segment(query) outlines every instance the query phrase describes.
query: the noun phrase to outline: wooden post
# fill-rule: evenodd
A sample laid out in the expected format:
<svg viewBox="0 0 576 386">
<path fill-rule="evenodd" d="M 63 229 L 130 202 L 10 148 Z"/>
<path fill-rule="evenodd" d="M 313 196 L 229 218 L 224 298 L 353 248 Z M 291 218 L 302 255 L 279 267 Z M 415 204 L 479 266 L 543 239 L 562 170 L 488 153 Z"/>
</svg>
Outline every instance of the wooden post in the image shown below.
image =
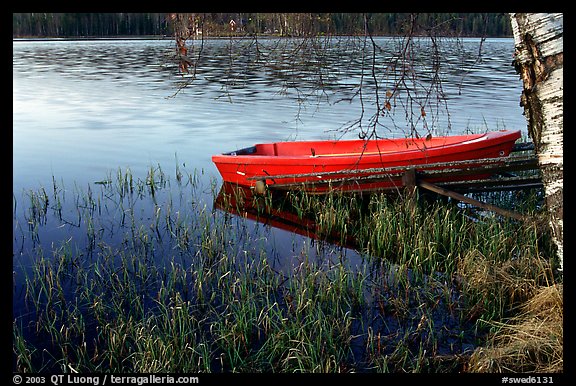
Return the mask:
<svg viewBox="0 0 576 386">
<path fill-rule="evenodd" d="M 257 180 L 255 184 L 255 190 L 256 194 L 261 195 L 263 195 L 266 191 L 266 184 L 265 180 Z"/>
<path fill-rule="evenodd" d="M 413 193 L 417 186 L 416 179 L 416 172 L 414 168 L 411 168 L 406 170 L 402 177 L 402 182 L 404 186 L 408 191 L 409 193 Z"/>
<path fill-rule="evenodd" d="M 406 200 L 409 200 L 408 204 L 412 212 L 415 208 L 417 204 L 416 199 L 416 191 L 417 187 L 416 172 L 415 168 L 411 168 L 406 170 L 402 177 L 402 181 L 406 194 Z"/>
</svg>

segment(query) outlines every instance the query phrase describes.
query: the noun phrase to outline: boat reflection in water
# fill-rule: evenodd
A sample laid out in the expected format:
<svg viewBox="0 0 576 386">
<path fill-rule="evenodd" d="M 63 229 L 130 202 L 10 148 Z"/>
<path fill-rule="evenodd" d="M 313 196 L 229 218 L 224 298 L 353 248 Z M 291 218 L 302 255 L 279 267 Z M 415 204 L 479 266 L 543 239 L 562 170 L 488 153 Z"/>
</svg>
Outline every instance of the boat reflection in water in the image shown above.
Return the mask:
<svg viewBox="0 0 576 386">
<path fill-rule="evenodd" d="M 359 243 L 350 235 L 343 235 L 336 227 L 332 226 L 334 218 L 323 221 L 327 216 L 317 212 L 303 209 L 302 204 L 299 200 L 304 192 L 296 190 L 286 191 L 267 190 L 264 194 L 257 194 L 254 188 L 239 185 L 232 183 L 224 182 L 214 202 L 214 207 L 229 213 L 296 234 L 350 249 L 357 249 Z M 318 196 L 313 199 L 319 200 Z"/>
</svg>

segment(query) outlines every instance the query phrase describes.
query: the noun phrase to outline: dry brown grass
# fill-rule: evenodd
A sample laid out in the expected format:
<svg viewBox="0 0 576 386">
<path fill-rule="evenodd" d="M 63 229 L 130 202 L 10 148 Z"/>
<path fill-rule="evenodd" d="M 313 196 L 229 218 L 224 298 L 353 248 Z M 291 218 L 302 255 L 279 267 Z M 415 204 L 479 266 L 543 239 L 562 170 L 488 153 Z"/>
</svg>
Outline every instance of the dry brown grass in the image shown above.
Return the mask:
<svg viewBox="0 0 576 386">
<path fill-rule="evenodd" d="M 489 341 L 486 347 L 477 349 L 472 355 L 469 362 L 468 370 L 472 372 L 517 372 L 552 373 L 563 372 L 563 284 L 554 284 L 549 286 L 538 287 L 534 295 L 522 305 L 521 312 L 507 323 L 493 323 L 499 330 Z"/>
<path fill-rule="evenodd" d="M 458 268 L 458 274 L 462 281 L 464 291 L 468 298 L 470 312 L 469 319 L 475 319 L 479 318 L 487 321 L 498 320 L 507 317 L 509 312 L 533 297 L 537 289 L 544 285 L 549 286 L 553 281 L 553 276 L 550 264 L 541 258 L 535 257 L 528 252 L 521 253 L 514 259 L 501 261 L 495 256 L 487 256 L 476 250 L 472 250 L 459 261 Z"/>
</svg>

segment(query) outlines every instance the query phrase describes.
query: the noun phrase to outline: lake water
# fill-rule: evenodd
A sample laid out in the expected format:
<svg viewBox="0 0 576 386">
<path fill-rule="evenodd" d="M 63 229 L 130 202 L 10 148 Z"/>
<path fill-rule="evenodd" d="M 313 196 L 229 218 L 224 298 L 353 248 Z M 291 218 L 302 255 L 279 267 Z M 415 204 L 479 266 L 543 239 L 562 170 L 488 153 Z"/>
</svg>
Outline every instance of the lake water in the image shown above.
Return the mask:
<svg viewBox="0 0 576 386">
<path fill-rule="evenodd" d="M 144 228 L 124 226 L 123 202 L 108 202 L 108 191 L 98 193 L 99 183 L 120 170 L 129 170 L 137 178 L 145 179 L 149 170 L 159 165 L 173 182 L 179 167 L 197 175 L 201 202 L 192 201 L 182 191 L 155 197 L 163 210 L 181 211 L 183 219 L 191 208 L 204 207 L 211 211 L 221 180 L 210 156 L 267 141 L 352 138 L 375 128 L 380 136 L 405 136 L 410 132 L 441 134 L 520 128 L 526 137 L 526 123 L 519 103 L 522 85 L 512 66 L 513 39 L 471 39 L 438 41 L 442 57 L 436 57 L 428 41 L 418 41 L 411 55 L 418 76 L 402 78 L 388 68 L 401 41 L 390 38 L 375 38 L 376 54 L 361 55 L 362 40 L 341 38 L 320 42 L 321 46 L 303 45 L 301 41 L 262 39 L 257 42 L 222 39 L 195 42 L 195 54 L 202 48 L 195 79 L 180 74 L 173 58 L 174 42 L 166 40 L 97 41 L 13 41 L 13 114 L 14 275 L 13 316 L 24 317 L 24 279 L 39 256 L 56 256 L 55 248 L 85 257 L 95 250 L 85 235 L 97 228 L 95 239 L 113 246 L 123 244 L 122 233 L 149 228 L 158 207 L 131 200 L 132 211 L 146 223 Z M 250 222 L 236 227 L 247 233 L 236 237 L 240 244 L 254 235 L 253 252 L 257 257 L 259 248 L 268 248 L 274 270 L 290 272 L 302 254 L 328 254 L 338 261 L 342 252 L 341 248 L 315 250 L 308 239 L 278 228 L 270 228 Z M 44 187 L 50 196 L 52 212 L 36 226 L 27 220 L 31 193 Z M 399 85 L 394 106 L 375 119 L 375 107 L 396 81 Z M 62 217 L 51 194 L 54 185 L 72 207 Z M 93 194 L 98 200 L 98 224 L 85 221 L 96 213 L 93 205 L 82 201 Z M 155 257 L 175 256 L 178 252 L 156 245 Z M 347 264 L 363 264 L 360 256 L 348 249 Z M 433 60 L 441 67 L 437 78 L 431 69 Z M 441 79 L 441 87 L 430 87 L 434 79 Z M 426 117 L 421 116 L 420 104 L 425 105 Z"/>
<path fill-rule="evenodd" d="M 129 170 L 135 177 L 144 179 L 150 169 L 160 166 L 166 175 L 174 177 L 177 166 L 197 175 L 205 188 L 197 191 L 210 210 L 221 179 L 210 157 L 214 154 L 246 147 L 258 142 L 339 138 L 354 138 L 375 128 L 380 136 L 402 137 L 414 130 L 424 135 L 430 130 L 434 135 L 504 129 L 527 129 L 519 101 L 522 84 L 512 65 L 513 39 L 437 39 L 438 57 L 427 39 L 416 39 L 408 61 L 417 74 L 392 72 L 390 66 L 401 50 L 401 38 L 375 38 L 376 54 L 370 48 L 365 56 L 360 53 L 365 44 L 361 39 L 336 38 L 314 42 L 284 39 L 239 40 L 219 39 L 194 42 L 193 58 L 201 51 L 194 80 L 181 74 L 173 57 L 175 43 L 170 40 L 80 41 L 13 41 L 13 193 L 20 210 L 29 199 L 26 191 L 51 187 L 55 180 L 65 190 L 82 191 L 122 169 Z M 377 90 L 380 106 L 395 81 L 398 92 L 392 108 L 383 115 L 375 115 Z M 68 232 L 55 224 L 45 241 L 69 238 Z M 292 243 L 277 229 L 278 243 Z M 425 106 L 426 118 L 422 118 L 419 103 Z M 433 71 L 434 62 L 440 67 L 437 75 Z M 434 86 L 433 79 L 442 81 Z"/>
<path fill-rule="evenodd" d="M 311 60 L 311 66 L 321 61 L 324 89 L 318 90 L 319 75 L 304 67 L 305 74 L 297 74 L 293 68 L 300 63 L 283 56 L 284 63 L 254 66 L 254 48 L 243 48 L 240 42 L 225 39 L 204 41 L 196 80 L 178 93 L 179 88 L 187 79 L 178 74 L 178 68 L 170 58 L 174 50 L 173 41 L 14 41 L 13 46 L 13 180 L 14 192 L 51 183 L 52 177 L 82 184 L 101 180 L 110 170 L 128 167 L 136 174 L 144 173 L 149 166 L 160 164 L 171 172 L 177 159 L 188 167 L 204 170 L 206 177 L 220 178 L 209 157 L 214 154 L 266 141 L 358 137 L 358 128 L 345 135 L 340 130 L 348 123 L 360 118 L 364 107 L 363 128 L 369 127 L 369 119 L 373 114 L 373 84 L 368 56 L 363 78 L 361 71 L 362 59 L 357 50 L 358 44 L 342 38 L 329 41 L 323 55 L 310 58 L 309 52 L 302 53 L 302 58 Z M 443 134 L 450 123 L 450 134 L 468 130 L 527 129 L 520 105 L 521 83 L 512 66 L 513 39 L 489 39 L 482 43 L 482 55 L 478 61 L 480 39 L 442 40 L 441 78 L 447 106 L 441 105 L 435 122 L 430 118 L 434 111 L 428 110 L 428 128 Z M 405 113 L 400 96 L 398 106 L 390 117 L 380 117 L 379 134 L 385 136 L 403 136 Z M 397 39 L 378 38 L 377 66 L 383 78 L 379 85 L 383 90 L 392 76 L 385 71 L 390 58 L 386 50 L 394 51 Z M 423 43 L 420 47 L 420 62 L 433 60 L 429 45 Z M 259 41 L 262 52 L 278 43 L 275 39 Z M 363 81 L 363 100 L 357 95 L 349 101 Z M 425 91 L 413 90 L 415 97 L 423 97 Z"/>
</svg>

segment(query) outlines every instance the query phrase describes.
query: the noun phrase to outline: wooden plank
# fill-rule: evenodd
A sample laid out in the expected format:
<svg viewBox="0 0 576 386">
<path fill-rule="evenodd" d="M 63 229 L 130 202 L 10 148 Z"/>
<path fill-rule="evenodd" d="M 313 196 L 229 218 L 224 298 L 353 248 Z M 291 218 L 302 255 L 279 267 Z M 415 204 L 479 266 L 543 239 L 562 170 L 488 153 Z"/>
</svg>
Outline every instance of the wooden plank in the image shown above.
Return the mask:
<svg viewBox="0 0 576 386">
<path fill-rule="evenodd" d="M 520 156 L 518 157 L 509 157 L 489 158 L 469 160 L 422 164 L 415 164 L 403 166 L 398 166 L 378 168 L 360 169 L 353 169 L 324 172 L 321 171 L 308 173 L 259 176 L 248 177 L 247 180 L 264 180 L 275 179 L 334 176 L 343 175 L 347 175 L 362 174 L 402 174 L 407 170 L 415 167 L 418 173 L 429 173 L 434 171 L 428 169 L 437 169 L 438 173 L 445 172 L 450 174 L 460 172 L 471 174 L 487 174 L 479 172 L 484 172 L 488 168 L 492 168 L 491 171 L 500 169 L 505 170 L 527 170 L 537 167 L 537 160 L 535 156 Z M 513 169 L 517 167 L 522 169 Z"/>
<path fill-rule="evenodd" d="M 466 203 L 488 210 L 492 211 L 501 215 L 523 221 L 525 220 L 525 216 L 516 212 L 510 211 L 496 206 L 491 204 L 476 200 L 453 191 L 446 189 L 425 181 L 419 181 L 418 186 L 442 195 L 447 196 Z"/>
<path fill-rule="evenodd" d="M 460 181 L 449 181 L 435 183 L 439 186 L 460 192 L 479 192 L 488 191 L 511 190 L 515 190 L 533 188 L 542 188 L 543 184 L 541 178 L 538 176 L 524 176 L 522 177 L 506 177 L 502 178 Z"/>
<path fill-rule="evenodd" d="M 419 171 L 419 175 L 423 178 L 428 177 L 435 178 L 439 178 L 451 176 L 481 175 L 484 174 L 497 174 L 508 173 L 514 171 L 518 171 L 537 170 L 538 167 L 536 159 L 529 159 L 518 161 L 515 160 L 510 162 L 499 164 L 493 164 L 478 166 L 476 165 L 472 166 L 468 166 L 448 168 L 440 168 L 432 170 L 423 170 Z"/>
<path fill-rule="evenodd" d="M 526 183 L 524 184 L 511 184 L 507 185 L 487 186 L 476 187 L 472 186 L 458 186 L 456 190 L 460 193 L 482 193 L 486 192 L 507 191 L 513 191 L 530 189 L 543 188 L 543 183 Z"/>
<path fill-rule="evenodd" d="M 491 210 L 502 214 L 510 212 L 496 207 L 491 208 L 490 204 L 481 203 L 453 191 L 463 193 L 521 189 L 538 187 L 543 186 L 538 171 L 538 163 L 535 155 L 523 156 L 445 162 L 441 163 L 400 166 L 382 168 L 343 170 L 337 171 L 250 177 L 249 179 L 255 180 L 262 185 L 266 180 L 317 177 L 314 181 L 276 183 L 268 186 L 273 189 L 286 190 L 300 187 L 319 188 L 331 185 L 337 189 L 344 186 L 350 191 L 366 192 L 371 191 L 396 191 L 403 186 L 409 188 L 419 186 L 430 190 L 437 189 L 437 193 L 447 195 L 456 199 Z M 390 182 L 395 185 L 388 188 L 377 187 L 371 188 L 359 187 L 355 190 L 353 184 L 385 182 Z M 501 177 L 509 172 L 518 170 L 535 170 L 534 174 L 527 176 Z M 475 177 L 481 175 L 490 175 L 493 177 L 480 179 Z M 455 177 L 459 179 L 455 181 L 439 181 L 446 178 L 450 179 Z M 518 218 L 518 216 L 508 214 L 509 217 Z M 431 166 L 436 169 L 430 171 Z"/>
<path fill-rule="evenodd" d="M 506 177 L 496 178 L 449 181 L 435 182 L 436 185 L 461 192 L 475 192 L 490 191 L 513 190 L 542 187 L 542 182 L 540 176 L 526 176 L 524 177 Z M 343 185 L 347 186 L 362 183 L 395 182 L 397 186 L 393 186 L 386 188 L 381 187 L 377 188 L 366 189 L 366 191 L 385 191 L 390 190 L 397 191 L 402 185 L 406 185 L 408 181 L 401 181 L 406 176 L 399 174 L 390 175 L 388 174 L 379 174 L 361 177 L 339 178 L 313 181 L 269 184 L 270 188 L 290 189 L 296 187 L 319 187 L 331 185 L 336 187 Z M 422 180 L 428 180 L 420 178 L 419 172 L 416 176 Z M 257 180 L 257 183 L 262 183 L 262 180 Z M 359 192 L 366 188 L 359 188 Z"/>
</svg>

